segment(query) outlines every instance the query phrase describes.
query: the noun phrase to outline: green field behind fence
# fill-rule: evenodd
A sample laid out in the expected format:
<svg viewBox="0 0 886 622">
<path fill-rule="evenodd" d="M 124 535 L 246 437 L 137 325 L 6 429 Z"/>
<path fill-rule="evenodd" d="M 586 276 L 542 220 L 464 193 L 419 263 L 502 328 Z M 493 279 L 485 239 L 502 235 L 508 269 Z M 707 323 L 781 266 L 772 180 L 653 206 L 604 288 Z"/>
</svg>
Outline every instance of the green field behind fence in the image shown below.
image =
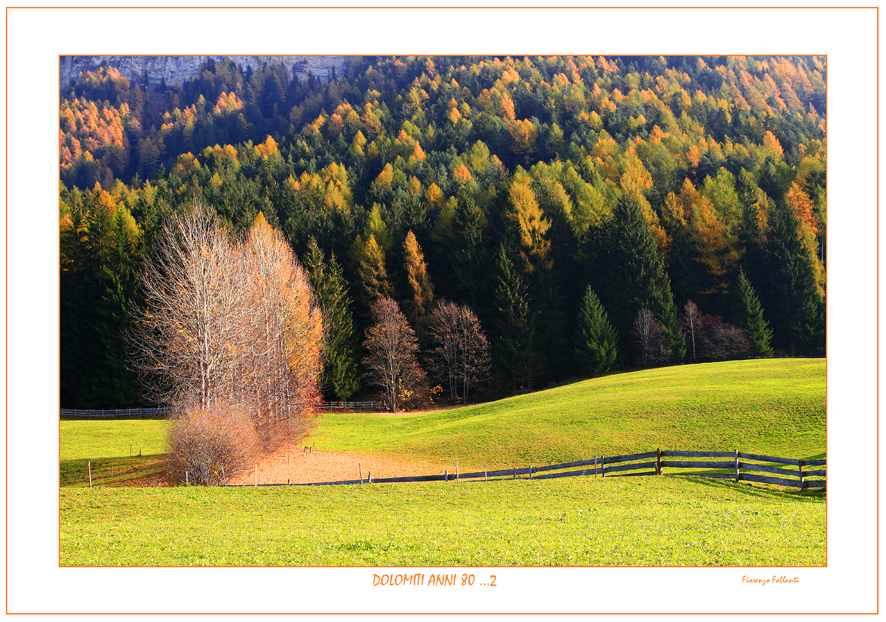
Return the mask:
<svg viewBox="0 0 886 622">
<path fill-rule="evenodd" d="M 456 409 L 396 417 L 374 413 L 326 413 L 308 444 L 315 443 L 318 448 L 343 451 L 382 451 L 480 467 L 486 462 L 490 465 L 542 465 L 590 458 L 600 454 L 614 455 L 649 451 L 654 449 L 740 451 L 803 459 L 821 458 L 825 453 L 825 359 L 774 359 L 678 366 L 592 379 L 544 391 Z"/>
<path fill-rule="evenodd" d="M 672 477 L 610 478 L 577 477 L 563 480 L 404 484 L 303 488 L 87 488 L 83 474 L 88 460 L 108 482 L 162 469 L 165 421 L 61 421 L 61 561 L 63 565 L 644 565 L 825 565 L 825 493 Z M 809 460 L 825 456 L 825 361 L 803 359 L 750 361 L 684 366 L 615 375 L 486 404 L 416 415 L 325 413 L 310 442 L 325 450 L 388 453 L 477 466 L 537 465 L 655 449 L 735 450 Z M 129 445 L 143 456 L 129 457 Z"/>
</svg>

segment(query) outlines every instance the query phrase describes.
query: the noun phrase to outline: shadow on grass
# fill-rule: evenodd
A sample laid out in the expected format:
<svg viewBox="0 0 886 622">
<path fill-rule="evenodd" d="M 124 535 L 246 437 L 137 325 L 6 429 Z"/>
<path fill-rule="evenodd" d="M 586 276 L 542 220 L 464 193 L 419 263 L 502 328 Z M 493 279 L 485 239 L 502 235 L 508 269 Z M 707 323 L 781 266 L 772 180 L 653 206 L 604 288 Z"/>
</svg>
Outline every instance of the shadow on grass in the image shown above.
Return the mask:
<svg viewBox="0 0 886 622">
<path fill-rule="evenodd" d="M 826 500 L 826 493 L 824 489 L 809 489 L 803 490 L 771 486 L 765 484 L 747 483 L 737 483 L 733 480 L 727 479 L 711 479 L 680 474 L 682 475 L 667 475 L 667 477 L 678 477 L 687 478 L 692 477 L 695 482 L 702 486 L 723 490 L 728 489 L 749 497 L 768 498 L 787 498 L 797 500 L 803 500 L 811 502 Z"/>
<path fill-rule="evenodd" d="M 147 486 L 166 481 L 166 454 L 156 454 L 143 456 L 100 458 L 95 460 L 84 459 L 66 460 L 60 462 L 60 487 L 88 487 L 91 470 L 92 486 Z"/>
</svg>

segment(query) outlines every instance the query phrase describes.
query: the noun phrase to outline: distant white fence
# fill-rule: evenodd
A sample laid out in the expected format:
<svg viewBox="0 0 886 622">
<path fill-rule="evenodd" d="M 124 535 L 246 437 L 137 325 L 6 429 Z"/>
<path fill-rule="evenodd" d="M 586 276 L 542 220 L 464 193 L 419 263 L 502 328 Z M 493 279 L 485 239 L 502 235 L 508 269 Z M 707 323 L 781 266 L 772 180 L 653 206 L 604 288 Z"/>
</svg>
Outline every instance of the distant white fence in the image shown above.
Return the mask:
<svg viewBox="0 0 886 622">
<path fill-rule="evenodd" d="M 376 409 L 386 409 L 387 407 L 384 402 L 369 401 L 367 402 L 325 402 L 321 403 L 320 408 L 325 410 L 340 409 L 351 409 L 355 410 Z"/>
<path fill-rule="evenodd" d="M 65 418 L 118 418 L 148 416 L 159 417 L 173 413 L 173 407 L 156 407 L 151 408 L 107 409 L 60 409 L 60 417 Z M 324 402 L 320 404 L 320 408 L 326 410 L 340 409 L 345 410 L 374 410 L 386 409 L 385 402 L 370 401 L 366 402 Z"/>
<path fill-rule="evenodd" d="M 67 417 L 78 418 L 112 418 L 123 417 L 156 416 L 167 415 L 173 412 L 173 408 L 169 407 L 158 407 L 154 408 L 107 409 L 63 409 L 60 409 L 60 416 L 63 418 Z"/>
</svg>

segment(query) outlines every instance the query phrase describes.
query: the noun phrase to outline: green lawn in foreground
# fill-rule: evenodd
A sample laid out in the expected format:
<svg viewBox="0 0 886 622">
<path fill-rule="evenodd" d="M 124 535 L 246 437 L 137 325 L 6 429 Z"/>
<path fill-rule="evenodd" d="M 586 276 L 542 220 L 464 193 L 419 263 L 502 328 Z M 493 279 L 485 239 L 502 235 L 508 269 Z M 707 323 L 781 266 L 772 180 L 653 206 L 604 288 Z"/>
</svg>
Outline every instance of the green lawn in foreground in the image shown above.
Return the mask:
<svg viewBox="0 0 886 622">
<path fill-rule="evenodd" d="M 61 493 L 61 565 L 105 565 L 400 566 L 631 566 L 708 565 L 721 566 L 826 565 L 825 509 L 824 494 L 774 491 L 728 482 L 654 476 L 637 478 L 583 477 L 544 481 L 515 480 L 485 483 L 435 483 L 322 487 L 228 488 L 123 488 L 63 489 Z"/>
<path fill-rule="evenodd" d="M 420 415 L 395 417 L 371 413 L 326 413 L 310 442 L 325 450 L 368 451 L 413 455 L 449 463 L 478 466 L 539 465 L 584 459 L 602 454 L 611 455 L 663 449 L 739 451 L 805 459 L 823 456 L 825 450 L 826 384 L 825 359 L 770 359 L 678 366 L 609 376 L 489 403 Z"/>
</svg>

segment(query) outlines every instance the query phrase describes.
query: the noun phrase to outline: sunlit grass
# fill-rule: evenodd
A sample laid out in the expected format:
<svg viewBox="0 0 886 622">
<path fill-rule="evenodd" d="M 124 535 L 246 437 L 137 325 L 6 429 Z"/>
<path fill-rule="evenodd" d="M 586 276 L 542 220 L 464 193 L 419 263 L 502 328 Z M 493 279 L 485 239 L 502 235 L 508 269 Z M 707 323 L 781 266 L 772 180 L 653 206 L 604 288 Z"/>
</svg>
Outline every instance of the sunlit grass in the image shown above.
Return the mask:
<svg viewBox="0 0 886 622">
<path fill-rule="evenodd" d="M 473 465 L 548 464 L 589 458 L 602 454 L 611 455 L 663 449 L 740 451 L 803 459 L 820 456 L 825 447 L 825 359 L 780 359 L 679 366 L 610 376 L 489 403 L 411 416 L 394 416 L 372 413 L 327 413 L 310 441 L 323 449 L 343 451 L 381 451 Z"/>
<path fill-rule="evenodd" d="M 333 487 L 213 488 L 111 488 L 106 486 L 162 472 L 166 422 L 139 419 L 135 421 L 65 421 L 61 423 L 61 564 L 66 565 L 168 565 L 573 566 L 782 566 L 826 564 L 824 491 L 797 491 L 683 477 L 581 477 L 553 480 L 370 485 Z M 809 459 L 825 455 L 825 361 L 792 359 L 683 366 L 605 377 L 496 402 L 412 416 L 327 413 L 310 442 L 325 450 L 390 453 L 461 464 L 461 470 L 549 464 L 606 455 L 664 449 L 734 450 Z M 97 488 L 87 489 L 86 461 L 90 461 Z"/>
<path fill-rule="evenodd" d="M 62 491 L 61 565 L 176 565 L 489 566 L 629 566 L 714 565 L 718 566 L 825 565 L 825 505 L 822 493 L 781 492 L 724 482 L 653 476 L 641 478 L 570 478 L 565 480 L 371 485 L 344 487 L 72 489 Z"/>
</svg>

